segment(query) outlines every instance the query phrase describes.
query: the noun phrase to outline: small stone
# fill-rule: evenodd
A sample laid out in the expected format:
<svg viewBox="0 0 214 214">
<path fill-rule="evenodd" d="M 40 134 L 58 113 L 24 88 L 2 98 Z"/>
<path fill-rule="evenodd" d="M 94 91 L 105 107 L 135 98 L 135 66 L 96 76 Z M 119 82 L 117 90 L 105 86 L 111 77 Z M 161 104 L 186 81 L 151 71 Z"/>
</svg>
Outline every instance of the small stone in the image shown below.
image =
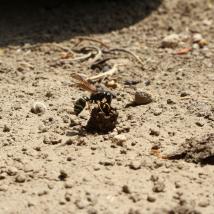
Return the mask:
<svg viewBox="0 0 214 214">
<path fill-rule="evenodd" d="M 197 50 L 200 48 L 200 47 L 198 43 L 195 43 L 192 45 L 192 49 Z"/>
<path fill-rule="evenodd" d="M 153 136 L 159 136 L 160 134 L 160 132 L 156 130 L 152 129 L 150 129 L 150 133 L 149 134 Z"/>
<path fill-rule="evenodd" d="M 41 196 L 49 194 L 48 193 L 48 191 L 46 190 L 42 190 L 38 192 L 38 196 Z"/>
<path fill-rule="evenodd" d="M 164 48 L 173 48 L 177 47 L 180 41 L 180 39 L 179 35 L 176 34 L 172 34 L 167 36 L 162 40 L 161 45 L 161 47 Z"/>
<path fill-rule="evenodd" d="M 136 170 L 140 169 L 142 164 L 141 163 L 140 161 L 136 160 L 132 161 L 131 160 L 130 166 L 129 164 L 130 169 Z"/>
<path fill-rule="evenodd" d="M 58 177 L 61 181 L 65 181 L 68 176 L 68 175 L 64 170 L 60 170 L 60 175 Z"/>
<path fill-rule="evenodd" d="M 197 33 L 195 34 L 194 34 L 192 39 L 193 41 L 193 43 L 197 43 L 201 41 L 203 38 L 201 34 Z"/>
<path fill-rule="evenodd" d="M 172 105 L 172 104 L 176 104 L 173 100 L 169 99 L 167 99 L 167 104 Z"/>
<path fill-rule="evenodd" d="M 79 199 L 75 201 L 75 206 L 76 204 L 77 208 L 82 209 L 86 208 L 89 204 L 90 203 L 86 200 L 82 199 Z"/>
<path fill-rule="evenodd" d="M 152 101 L 152 96 L 148 93 L 143 91 L 140 89 L 136 91 L 135 96 L 134 103 L 137 105 L 143 105 L 151 103 L 153 100 Z"/>
<path fill-rule="evenodd" d="M 208 204 L 210 204 L 208 200 L 202 200 L 204 201 L 200 201 L 198 204 L 198 206 L 202 207 L 206 207 L 210 205 Z"/>
<path fill-rule="evenodd" d="M 115 143 L 119 146 L 124 146 L 124 144 L 127 140 L 126 136 L 122 134 L 121 134 L 114 136 L 112 140 L 113 142 L 114 143 Z"/>
<path fill-rule="evenodd" d="M 164 192 L 165 188 L 165 184 L 162 182 L 159 181 L 155 183 L 153 189 L 152 188 L 153 192 L 159 193 L 160 192 Z"/>
<path fill-rule="evenodd" d="M 122 192 L 127 193 L 125 194 L 130 194 L 131 193 L 130 189 L 128 185 L 124 185 L 123 187 L 122 185 Z"/>
<path fill-rule="evenodd" d="M 3 130 L 3 132 L 10 132 L 10 127 L 7 126 L 9 125 L 4 125 Z"/>
<path fill-rule="evenodd" d="M 73 187 L 73 183 L 70 181 L 66 181 L 64 185 L 65 188 L 68 189 L 72 188 Z"/>
<path fill-rule="evenodd" d="M 178 181 L 176 181 L 175 184 L 175 188 L 180 188 L 181 187 L 181 183 Z"/>
<path fill-rule="evenodd" d="M 49 91 L 44 95 L 48 98 L 49 98 L 53 97 L 53 93 L 50 91 Z"/>
<path fill-rule="evenodd" d="M 7 176 L 8 175 L 4 172 L 3 171 L 0 175 L 0 180 L 2 180 L 6 178 Z"/>
<path fill-rule="evenodd" d="M 15 181 L 18 183 L 24 183 L 26 179 L 26 176 L 23 174 L 21 174 L 19 175 L 15 178 Z"/>
<path fill-rule="evenodd" d="M 154 196 L 150 195 L 147 196 L 147 201 L 151 202 L 155 202 L 156 200 L 156 198 Z"/>
<path fill-rule="evenodd" d="M 46 109 L 47 109 L 46 105 L 41 102 L 34 102 L 31 109 L 31 112 L 35 114 L 40 114 L 40 115 L 45 113 Z"/>
<path fill-rule="evenodd" d="M 65 197 L 66 202 L 67 201 L 71 201 L 71 197 L 72 197 L 71 193 L 66 192 L 64 197 Z"/>
<path fill-rule="evenodd" d="M 9 167 L 7 171 L 7 174 L 11 176 L 12 176 L 16 175 L 18 171 L 16 167 Z"/>
<path fill-rule="evenodd" d="M 203 127 L 204 125 L 205 124 L 201 121 L 197 121 L 195 124 L 200 127 Z"/>
<path fill-rule="evenodd" d="M 62 139 L 60 138 L 61 137 L 55 134 L 52 134 L 44 136 L 44 138 L 43 143 L 48 144 L 54 145 L 58 144 L 62 142 Z"/>
<path fill-rule="evenodd" d="M 154 109 L 153 114 L 156 116 L 158 116 L 162 114 L 162 109 L 160 108 L 156 108 L 158 109 Z"/>
<path fill-rule="evenodd" d="M 180 97 L 185 97 L 189 95 L 187 92 L 181 92 Z"/>
<path fill-rule="evenodd" d="M 8 190 L 8 185 L 4 184 L 3 184 L 1 185 L 0 186 L 0 191 L 5 192 Z"/>
<path fill-rule="evenodd" d="M 87 213 L 90 214 L 98 214 L 98 212 L 95 208 L 91 207 L 87 210 Z"/>
</svg>

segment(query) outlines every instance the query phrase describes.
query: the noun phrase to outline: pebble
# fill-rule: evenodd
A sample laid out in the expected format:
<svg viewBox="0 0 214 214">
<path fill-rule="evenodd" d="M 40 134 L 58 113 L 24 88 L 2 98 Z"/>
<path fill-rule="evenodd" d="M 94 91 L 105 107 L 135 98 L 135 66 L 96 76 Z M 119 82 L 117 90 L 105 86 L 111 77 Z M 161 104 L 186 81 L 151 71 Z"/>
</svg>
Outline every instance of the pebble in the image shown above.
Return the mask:
<svg viewBox="0 0 214 214">
<path fill-rule="evenodd" d="M 150 133 L 149 134 L 153 136 L 159 136 L 160 134 L 160 132 L 156 130 L 152 129 L 150 129 Z"/>
<path fill-rule="evenodd" d="M 98 212 L 95 208 L 91 207 L 87 210 L 87 213 L 90 214 L 98 214 Z"/>
<path fill-rule="evenodd" d="M 26 176 L 23 174 L 21 174 L 19 175 L 15 178 L 15 181 L 18 183 L 24 183 L 26 179 Z"/>
<path fill-rule="evenodd" d="M 66 201 L 71 201 L 71 197 L 72 197 L 71 193 L 66 192 L 64 197 Z"/>
<path fill-rule="evenodd" d="M 155 202 L 156 200 L 156 198 L 154 196 L 150 195 L 147 196 L 147 201 L 151 202 Z"/>
<path fill-rule="evenodd" d="M 136 170 L 140 169 L 142 164 L 141 163 L 140 161 L 136 160 L 132 161 L 131 162 L 129 165 L 130 169 Z"/>
<path fill-rule="evenodd" d="M 68 189 L 72 188 L 73 187 L 73 183 L 70 181 L 66 181 L 64 185 L 65 188 Z"/>
<path fill-rule="evenodd" d="M 198 206 L 202 207 L 206 207 L 209 206 L 209 201 L 207 200 L 202 200 L 204 201 L 200 201 L 198 204 Z"/>
<path fill-rule="evenodd" d="M 135 103 L 137 105 L 143 105 L 151 103 L 153 100 L 152 101 L 152 97 L 149 93 L 142 91 L 144 90 L 138 89 L 135 94 L 134 104 Z"/>
<path fill-rule="evenodd" d="M 45 113 L 46 109 L 47 109 L 46 105 L 41 102 L 34 102 L 31 109 L 31 112 L 35 114 L 40 114 L 40 115 Z"/>
<path fill-rule="evenodd" d="M 65 179 L 69 176 L 68 175 L 64 170 L 60 170 L 60 175 L 57 177 L 62 181 L 67 180 Z"/>
<path fill-rule="evenodd" d="M 173 48 L 177 47 L 180 41 L 180 38 L 178 34 L 172 34 L 167 36 L 162 40 L 161 45 L 161 47 L 164 48 Z"/>
<path fill-rule="evenodd" d="M 122 192 L 127 193 L 125 194 L 130 194 L 131 193 L 130 189 L 128 185 L 124 185 L 123 187 L 122 185 Z"/>
<path fill-rule="evenodd" d="M 203 127 L 204 126 L 204 122 L 200 121 L 197 121 L 195 124 L 200 127 Z"/>
<path fill-rule="evenodd" d="M 2 180 L 6 178 L 7 176 L 8 175 L 4 172 L 0 174 L 0 180 Z"/>
<path fill-rule="evenodd" d="M 193 41 L 193 43 L 197 43 L 201 41 L 203 38 L 201 34 L 197 33 L 195 34 L 194 34 L 192 39 Z"/>
<path fill-rule="evenodd" d="M 10 132 L 10 127 L 8 125 L 4 125 L 3 130 L 3 132 Z"/>
<path fill-rule="evenodd" d="M 54 145 L 58 144 L 62 142 L 62 138 L 61 140 L 60 136 L 57 135 L 52 133 L 52 134 L 44 136 L 43 143 L 45 144 L 49 144 Z"/>
<path fill-rule="evenodd" d="M 165 184 L 162 182 L 159 181 L 155 183 L 153 189 L 152 188 L 153 192 L 159 193 L 160 192 L 164 192 L 165 188 Z"/>
<path fill-rule="evenodd" d="M 75 201 L 75 206 L 76 204 L 77 208 L 82 209 L 86 208 L 89 204 L 87 200 L 81 199 L 79 199 Z"/>
<path fill-rule="evenodd" d="M 7 186 L 9 185 L 3 184 L 1 185 L 0 186 L 0 191 L 5 192 L 7 191 L 9 187 Z"/>
<path fill-rule="evenodd" d="M 115 136 L 114 136 L 112 140 L 112 142 L 117 144 L 118 146 L 122 146 L 123 148 L 124 144 L 127 140 L 126 136 L 122 134 L 120 134 Z"/>
<path fill-rule="evenodd" d="M 18 171 L 16 167 L 9 167 L 7 171 L 7 174 L 11 176 L 12 176 L 16 175 Z"/>
<path fill-rule="evenodd" d="M 177 104 L 171 99 L 167 99 L 167 104 L 172 105 L 173 104 Z"/>
</svg>

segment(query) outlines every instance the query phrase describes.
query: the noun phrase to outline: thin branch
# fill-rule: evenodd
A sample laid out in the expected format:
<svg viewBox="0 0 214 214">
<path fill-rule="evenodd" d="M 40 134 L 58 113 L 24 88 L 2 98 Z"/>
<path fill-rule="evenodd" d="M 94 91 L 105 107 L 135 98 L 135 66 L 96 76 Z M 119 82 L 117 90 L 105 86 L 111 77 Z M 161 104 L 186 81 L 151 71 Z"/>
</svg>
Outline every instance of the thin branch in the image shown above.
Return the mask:
<svg viewBox="0 0 214 214">
<path fill-rule="evenodd" d="M 104 53 L 117 52 L 122 52 L 127 53 L 134 57 L 143 67 L 144 65 L 142 61 L 139 56 L 136 55 L 136 54 L 129 50 L 122 48 L 112 48 L 114 49 L 104 50 L 103 51 Z"/>
<path fill-rule="evenodd" d="M 118 71 L 118 65 L 114 65 L 111 69 L 105 72 L 91 77 L 87 78 L 87 80 L 98 80 L 104 78 L 108 76 L 111 76 Z"/>
<path fill-rule="evenodd" d="M 82 41 L 86 40 L 98 43 L 102 45 L 103 47 L 108 48 L 109 48 L 109 46 L 103 42 L 97 39 L 92 38 L 88 37 L 77 37 L 75 38 L 79 40 L 79 41 L 75 46 L 75 47 L 79 45 Z"/>
</svg>

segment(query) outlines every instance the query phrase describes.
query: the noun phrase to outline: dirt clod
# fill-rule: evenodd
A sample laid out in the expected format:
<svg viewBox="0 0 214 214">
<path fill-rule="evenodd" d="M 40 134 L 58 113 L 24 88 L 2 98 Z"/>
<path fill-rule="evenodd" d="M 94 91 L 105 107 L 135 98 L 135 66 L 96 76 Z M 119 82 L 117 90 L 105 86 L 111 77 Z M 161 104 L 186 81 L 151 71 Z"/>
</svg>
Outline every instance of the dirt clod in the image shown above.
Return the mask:
<svg viewBox="0 0 214 214">
<path fill-rule="evenodd" d="M 214 164 L 214 134 L 212 133 L 203 136 L 199 138 L 191 138 L 186 140 L 185 143 L 182 144 L 179 149 L 172 153 L 167 155 L 167 158 L 170 159 L 183 159 L 187 161 L 188 162 L 198 163 L 205 164 Z"/>
<path fill-rule="evenodd" d="M 140 89 L 136 91 L 135 95 L 134 104 L 139 105 L 143 105 L 151 103 L 153 100 L 152 101 L 152 96 L 148 93 Z"/>
<path fill-rule="evenodd" d="M 103 112 L 99 107 L 94 107 L 96 108 L 93 108 L 91 113 L 90 118 L 88 121 L 86 128 L 89 132 L 107 133 L 111 131 L 115 128 L 117 123 L 118 113 L 115 109 L 111 108 L 107 112 Z"/>
</svg>

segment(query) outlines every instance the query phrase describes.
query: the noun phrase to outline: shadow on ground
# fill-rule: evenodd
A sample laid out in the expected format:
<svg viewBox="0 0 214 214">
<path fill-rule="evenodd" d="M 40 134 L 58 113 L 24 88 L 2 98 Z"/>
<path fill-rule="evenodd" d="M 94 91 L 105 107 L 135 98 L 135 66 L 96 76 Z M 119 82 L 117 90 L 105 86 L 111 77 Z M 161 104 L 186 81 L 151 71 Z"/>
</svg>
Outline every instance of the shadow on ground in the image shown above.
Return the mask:
<svg viewBox="0 0 214 214">
<path fill-rule="evenodd" d="M 21 45 L 27 43 L 33 44 L 40 42 L 51 42 L 53 41 L 58 42 L 69 39 L 75 36 L 87 36 L 94 33 L 104 33 L 130 26 L 143 19 L 159 6 L 162 0 L 81 0 L 69 0 L 65 1 L 59 0 L 50 3 L 47 1 L 36 0 L 32 1 L 28 0 L 16 0 L 16 2 L 12 1 L 7 1 L 7 3 L 2 3 L 0 10 L 0 46 L 2 47 L 10 45 Z"/>
</svg>

